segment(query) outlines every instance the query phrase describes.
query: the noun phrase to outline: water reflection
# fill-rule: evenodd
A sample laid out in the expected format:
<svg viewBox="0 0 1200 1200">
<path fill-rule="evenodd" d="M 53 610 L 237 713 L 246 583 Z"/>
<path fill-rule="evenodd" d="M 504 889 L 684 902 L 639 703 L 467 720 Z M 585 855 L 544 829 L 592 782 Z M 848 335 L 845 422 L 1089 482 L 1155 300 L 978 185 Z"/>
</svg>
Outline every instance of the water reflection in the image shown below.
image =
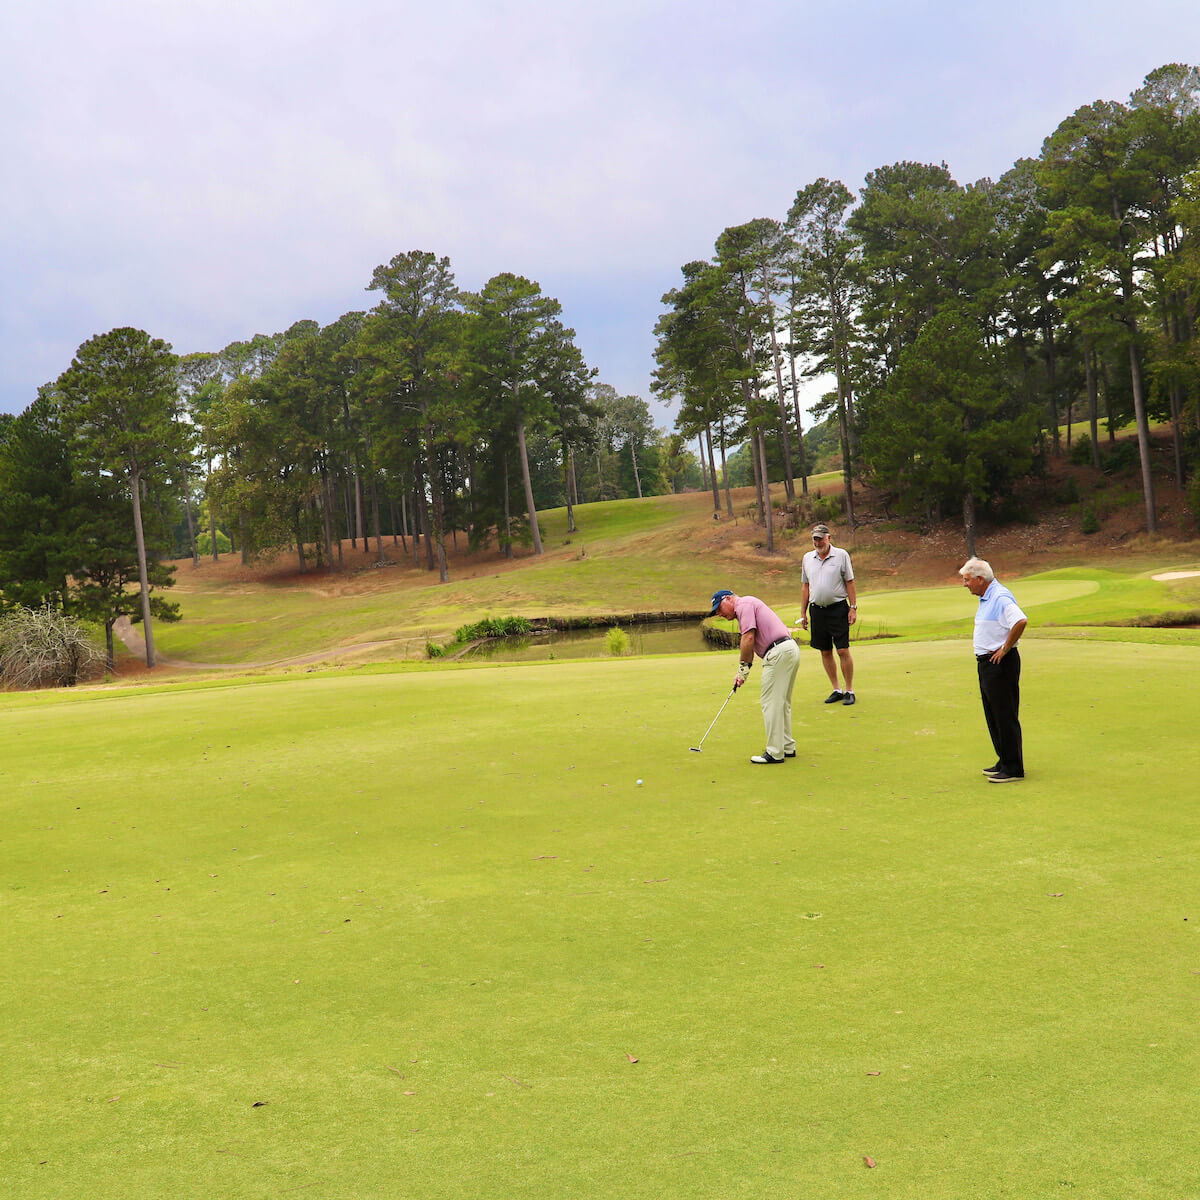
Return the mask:
<svg viewBox="0 0 1200 1200">
<path fill-rule="evenodd" d="M 542 632 L 500 639 L 490 639 L 468 652 L 463 658 L 485 658 L 500 661 L 531 661 L 555 659 L 609 658 L 608 634 L 612 626 L 600 626 L 587 629 Z M 625 655 L 673 654 L 722 649 L 707 642 L 702 635 L 700 620 L 645 624 L 621 625 L 629 641 Z"/>
</svg>

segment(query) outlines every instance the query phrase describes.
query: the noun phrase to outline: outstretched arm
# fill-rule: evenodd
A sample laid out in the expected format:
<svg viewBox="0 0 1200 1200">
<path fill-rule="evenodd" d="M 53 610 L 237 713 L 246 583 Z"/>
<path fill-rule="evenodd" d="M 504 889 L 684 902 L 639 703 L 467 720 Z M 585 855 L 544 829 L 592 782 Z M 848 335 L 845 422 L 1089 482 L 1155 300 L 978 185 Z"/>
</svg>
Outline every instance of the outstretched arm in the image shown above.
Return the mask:
<svg viewBox="0 0 1200 1200">
<path fill-rule="evenodd" d="M 748 676 L 754 658 L 755 630 L 751 629 L 741 634 L 739 650 L 739 667 L 733 686 L 735 691 L 743 684 Z"/>
</svg>

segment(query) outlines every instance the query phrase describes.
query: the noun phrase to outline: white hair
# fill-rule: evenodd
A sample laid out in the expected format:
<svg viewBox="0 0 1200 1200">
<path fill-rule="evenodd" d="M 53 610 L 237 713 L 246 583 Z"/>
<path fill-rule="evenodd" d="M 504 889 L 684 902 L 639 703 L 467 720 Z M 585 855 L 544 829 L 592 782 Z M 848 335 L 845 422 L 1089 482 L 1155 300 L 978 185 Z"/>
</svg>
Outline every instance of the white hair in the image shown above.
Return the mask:
<svg viewBox="0 0 1200 1200">
<path fill-rule="evenodd" d="M 988 562 L 976 557 L 972 557 L 965 562 L 958 572 L 962 578 L 976 578 L 990 583 L 995 577 L 993 569 Z"/>
</svg>

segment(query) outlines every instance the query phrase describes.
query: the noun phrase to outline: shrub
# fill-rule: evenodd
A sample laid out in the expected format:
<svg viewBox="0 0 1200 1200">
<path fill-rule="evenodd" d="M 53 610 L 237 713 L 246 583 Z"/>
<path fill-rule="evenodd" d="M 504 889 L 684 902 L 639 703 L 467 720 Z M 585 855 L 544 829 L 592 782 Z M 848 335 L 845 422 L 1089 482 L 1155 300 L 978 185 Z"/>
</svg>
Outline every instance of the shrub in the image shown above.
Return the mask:
<svg viewBox="0 0 1200 1200">
<path fill-rule="evenodd" d="M 1029 502 L 1016 494 L 1010 492 L 994 497 L 987 507 L 990 513 L 998 520 L 1004 523 L 1018 523 L 1028 525 L 1038 525 L 1039 515 Z"/>
<path fill-rule="evenodd" d="M 425 648 L 427 657 L 431 659 L 444 657 L 446 652 L 444 647 L 437 643 L 432 641 L 427 641 Z"/>
<path fill-rule="evenodd" d="M 839 493 L 831 496 L 817 496 L 812 503 L 812 511 L 813 523 L 823 523 L 836 522 L 845 515 L 845 502 L 843 494 Z"/>
<path fill-rule="evenodd" d="M 1081 515 L 1081 531 L 1086 535 L 1094 534 L 1100 531 L 1101 527 L 1101 523 L 1099 518 L 1093 505 L 1089 503 L 1083 509 Z"/>
<path fill-rule="evenodd" d="M 210 531 L 205 530 L 196 537 L 196 549 L 198 554 L 202 556 L 210 555 L 212 552 Z M 232 544 L 228 536 L 218 528 L 216 532 L 216 540 L 218 553 L 232 553 Z"/>
<path fill-rule="evenodd" d="M 1186 490 L 1187 500 L 1193 520 L 1200 526 L 1200 471 L 1195 472 Z"/>
<path fill-rule="evenodd" d="M 1102 458 L 1102 469 L 1105 474 L 1112 475 L 1129 473 L 1135 471 L 1140 465 L 1139 449 L 1136 439 L 1127 438 L 1117 442 L 1109 452 Z"/>
<path fill-rule="evenodd" d="M 613 626 L 608 631 L 605 639 L 609 655 L 618 656 L 627 653 L 629 648 L 629 638 L 625 631 L 618 626 Z"/>
<path fill-rule="evenodd" d="M 48 607 L 37 609 L 18 607 L 0 619 L 0 678 L 7 687 L 34 688 L 50 686 L 72 686 L 92 675 L 104 658 L 103 652 L 90 640 L 79 620 Z"/>
<path fill-rule="evenodd" d="M 466 642 L 482 638 L 493 638 L 532 633 L 533 625 L 526 617 L 512 616 L 506 618 L 496 619 L 486 618 L 476 623 L 462 626 L 456 630 L 455 641 Z"/>
<path fill-rule="evenodd" d="M 1069 455 L 1069 462 L 1078 465 L 1088 465 L 1091 461 L 1091 441 L 1089 433 L 1083 432 L 1076 436 L 1070 448 Z"/>
</svg>

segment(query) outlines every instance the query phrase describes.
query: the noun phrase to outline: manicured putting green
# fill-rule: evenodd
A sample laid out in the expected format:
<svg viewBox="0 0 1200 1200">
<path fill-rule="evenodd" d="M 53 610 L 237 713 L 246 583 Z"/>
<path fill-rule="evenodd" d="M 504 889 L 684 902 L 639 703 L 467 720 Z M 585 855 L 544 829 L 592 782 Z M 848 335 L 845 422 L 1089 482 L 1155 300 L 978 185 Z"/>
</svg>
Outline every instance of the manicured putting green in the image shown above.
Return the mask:
<svg viewBox="0 0 1200 1200">
<path fill-rule="evenodd" d="M 862 600 L 863 620 L 873 619 L 886 621 L 891 632 L 901 632 L 907 627 L 958 621 L 970 629 L 977 604 L 962 586 L 871 593 Z M 1028 613 L 1044 606 L 1093 594 L 1099 590 L 1100 584 L 1091 579 L 1057 580 L 1035 578 L 1013 583 L 1022 609 Z"/>
<path fill-rule="evenodd" d="M 817 656 L 806 650 L 796 694 L 798 759 L 773 770 L 748 765 L 761 743 L 756 671 L 697 754 L 689 753 L 729 689 L 733 655 L 336 676 L 138 691 L 0 697 L 7 749 L 0 766 L 3 1194 L 28 1200 L 74 1197 L 570 1198 L 1027 1197 L 1151 1200 L 1191 1194 L 1200 966 L 1195 851 L 1198 836 L 1195 648 L 1034 641 L 1024 648 L 1028 780 L 997 788 L 978 773 L 990 761 L 966 639 L 923 645 L 877 643 L 857 651 L 859 705 L 826 707 Z"/>
</svg>

